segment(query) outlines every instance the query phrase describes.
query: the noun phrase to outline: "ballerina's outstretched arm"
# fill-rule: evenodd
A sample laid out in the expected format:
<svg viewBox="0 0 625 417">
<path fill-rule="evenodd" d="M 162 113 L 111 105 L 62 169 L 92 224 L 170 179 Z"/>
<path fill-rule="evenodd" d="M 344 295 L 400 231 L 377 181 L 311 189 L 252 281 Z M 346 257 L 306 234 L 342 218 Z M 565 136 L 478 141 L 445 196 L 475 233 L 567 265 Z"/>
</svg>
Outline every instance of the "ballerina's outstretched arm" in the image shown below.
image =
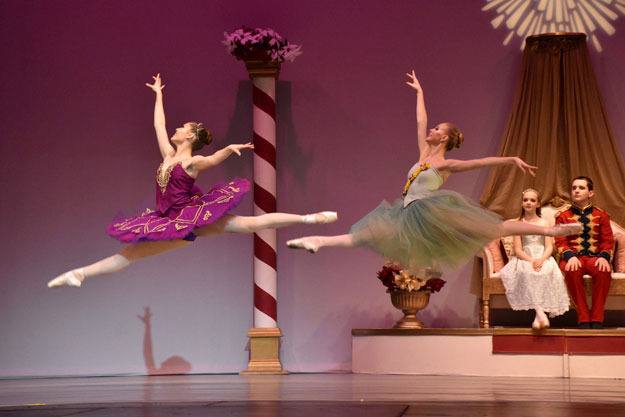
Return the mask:
<svg viewBox="0 0 625 417">
<path fill-rule="evenodd" d="M 406 74 L 410 80 L 406 82 L 410 87 L 416 91 L 416 97 L 417 101 L 416 106 L 417 135 L 418 141 L 418 147 L 421 157 L 426 157 L 427 147 L 426 141 L 427 133 L 427 115 L 423 91 L 413 69 L 412 72 Z"/>
<path fill-rule="evenodd" d="M 154 82 L 153 84 L 146 83 L 146 86 L 153 90 L 156 95 L 154 113 L 154 126 L 160 151 L 163 159 L 174 155 L 175 151 L 169 140 L 169 139 L 166 129 L 166 122 L 163 103 L 163 95 L 162 91 L 164 87 L 159 73 L 155 76 L 153 76 Z"/>
<path fill-rule="evenodd" d="M 222 149 L 217 151 L 211 155 L 207 156 L 196 155 L 192 157 L 190 166 L 193 170 L 202 171 L 220 164 L 232 155 L 233 153 L 241 157 L 241 151 L 247 149 L 254 149 L 254 145 L 250 142 L 244 144 L 231 144 Z"/>
<path fill-rule="evenodd" d="M 468 160 L 462 160 L 446 159 L 437 166 L 438 171 L 448 171 L 451 173 L 460 172 L 478 169 L 486 167 L 504 165 L 514 165 L 525 173 L 535 176 L 535 172 L 538 167 L 530 165 L 518 157 L 487 157 L 483 158 Z"/>
</svg>

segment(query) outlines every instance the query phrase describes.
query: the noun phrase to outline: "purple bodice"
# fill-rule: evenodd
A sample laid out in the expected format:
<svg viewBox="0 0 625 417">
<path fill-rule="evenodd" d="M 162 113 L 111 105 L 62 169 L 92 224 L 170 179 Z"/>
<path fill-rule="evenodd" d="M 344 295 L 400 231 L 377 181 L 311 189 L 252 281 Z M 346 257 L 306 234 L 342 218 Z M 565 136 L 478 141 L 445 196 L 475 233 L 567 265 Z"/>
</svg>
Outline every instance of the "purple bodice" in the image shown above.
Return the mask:
<svg viewBox="0 0 625 417">
<path fill-rule="evenodd" d="M 163 164 L 160 165 L 157 171 L 156 182 L 156 209 L 163 214 L 171 218 L 175 217 L 180 210 L 191 203 L 193 199 L 201 197 L 202 193 L 201 189 L 195 185 L 195 178 L 191 177 L 184 169 L 180 162 L 169 166 L 165 172 L 162 171 Z"/>
</svg>

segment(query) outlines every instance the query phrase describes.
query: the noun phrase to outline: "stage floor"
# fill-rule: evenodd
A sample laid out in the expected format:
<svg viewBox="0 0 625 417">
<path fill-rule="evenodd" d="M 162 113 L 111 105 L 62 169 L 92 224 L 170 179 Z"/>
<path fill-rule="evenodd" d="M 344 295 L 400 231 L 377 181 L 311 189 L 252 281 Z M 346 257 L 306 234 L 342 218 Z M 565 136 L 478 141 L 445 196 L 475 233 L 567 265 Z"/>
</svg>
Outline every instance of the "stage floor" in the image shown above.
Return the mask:
<svg viewBox="0 0 625 417">
<path fill-rule="evenodd" d="M 580 379 L 391 375 L 321 374 L 293 374 L 284 376 L 195 375 L 187 376 L 53 378 L 0 380 L 0 417 L 15 416 L 115 416 L 119 417 L 136 416 L 299 416 L 322 417 L 343 416 L 464 416 L 523 416 L 534 415 L 543 417 L 578 416 L 608 417 L 625 416 L 625 379 Z"/>
</svg>

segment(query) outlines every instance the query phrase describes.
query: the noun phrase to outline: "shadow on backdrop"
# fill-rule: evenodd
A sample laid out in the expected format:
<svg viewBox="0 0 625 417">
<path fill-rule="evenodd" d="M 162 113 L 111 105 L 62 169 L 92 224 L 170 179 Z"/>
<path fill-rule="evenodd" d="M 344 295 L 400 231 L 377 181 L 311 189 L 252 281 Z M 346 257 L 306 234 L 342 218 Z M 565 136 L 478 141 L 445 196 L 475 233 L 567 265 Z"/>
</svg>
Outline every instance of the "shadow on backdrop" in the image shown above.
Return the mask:
<svg viewBox="0 0 625 417">
<path fill-rule="evenodd" d="M 151 329 L 151 321 L 152 315 L 149 306 L 145 307 L 143 316 L 139 315 L 137 316 L 143 323 L 145 327 L 144 333 L 143 346 L 144 359 L 148 376 L 149 375 L 161 375 L 184 374 L 191 372 L 191 364 L 181 356 L 175 355 L 168 358 L 163 362 L 161 364 L 159 368 L 156 368 L 153 353 L 153 347 Z"/>
</svg>

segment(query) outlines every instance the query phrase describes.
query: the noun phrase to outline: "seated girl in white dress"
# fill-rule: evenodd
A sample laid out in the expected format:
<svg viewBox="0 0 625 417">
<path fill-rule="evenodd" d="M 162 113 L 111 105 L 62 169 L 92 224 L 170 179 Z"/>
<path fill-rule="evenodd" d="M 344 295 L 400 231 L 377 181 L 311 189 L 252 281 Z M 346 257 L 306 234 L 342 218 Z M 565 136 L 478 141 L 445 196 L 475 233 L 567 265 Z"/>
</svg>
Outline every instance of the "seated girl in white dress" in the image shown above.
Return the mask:
<svg viewBox="0 0 625 417">
<path fill-rule="evenodd" d="M 552 254 L 554 246 L 552 237 L 534 235 L 514 236 L 514 255 L 500 272 L 503 283 L 506 289 L 506 296 L 513 310 L 528 310 L 533 309 L 537 312 L 531 327 L 535 329 L 547 328 L 550 324 L 546 312 L 552 317 L 560 315 L 568 311 L 570 302 L 563 276 Z M 547 221 L 540 217 L 540 195 L 535 189 L 527 189 L 522 194 L 522 212 L 519 220 L 531 224 L 547 226 Z"/>
</svg>

